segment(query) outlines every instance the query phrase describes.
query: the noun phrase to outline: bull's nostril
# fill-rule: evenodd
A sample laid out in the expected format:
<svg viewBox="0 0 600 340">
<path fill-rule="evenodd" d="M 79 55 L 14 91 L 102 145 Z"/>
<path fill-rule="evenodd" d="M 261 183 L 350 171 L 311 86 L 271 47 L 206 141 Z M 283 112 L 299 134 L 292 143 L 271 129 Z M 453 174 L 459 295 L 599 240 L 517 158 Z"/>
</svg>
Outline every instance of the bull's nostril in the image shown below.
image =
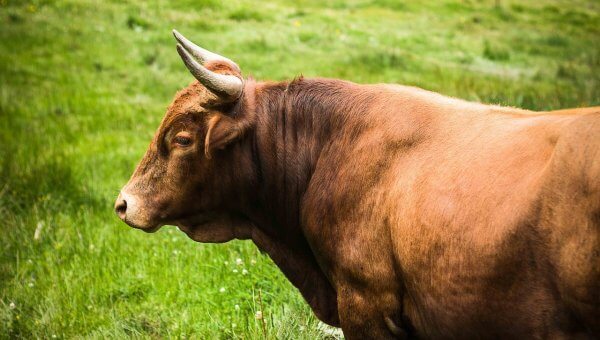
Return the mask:
<svg viewBox="0 0 600 340">
<path fill-rule="evenodd" d="M 118 216 L 122 219 L 124 219 L 126 215 L 127 205 L 127 204 L 126 200 L 122 199 L 115 205 L 115 211 Z"/>
</svg>

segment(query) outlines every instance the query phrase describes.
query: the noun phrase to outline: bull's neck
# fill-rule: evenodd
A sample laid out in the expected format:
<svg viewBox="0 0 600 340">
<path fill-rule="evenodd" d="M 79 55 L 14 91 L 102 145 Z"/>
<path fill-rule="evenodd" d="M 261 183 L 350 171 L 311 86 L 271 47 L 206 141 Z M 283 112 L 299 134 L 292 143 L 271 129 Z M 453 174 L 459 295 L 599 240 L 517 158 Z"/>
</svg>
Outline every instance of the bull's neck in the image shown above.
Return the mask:
<svg viewBox="0 0 600 340">
<path fill-rule="evenodd" d="M 344 124 L 348 117 L 347 110 L 348 102 L 352 100 L 347 92 L 355 85 L 337 80 L 317 79 L 300 79 L 289 82 L 271 83 L 258 83 L 255 89 L 254 109 L 256 122 L 251 137 L 253 161 L 256 172 L 256 192 L 250 193 L 255 196 L 253 211 L 258 213 L 253 217 L 262 227 L 286 237 L 294 237 L 302 232 L 301 219 L 302 202 L 323 150 L 335 136 L 335 132 Z"/>
</svg>

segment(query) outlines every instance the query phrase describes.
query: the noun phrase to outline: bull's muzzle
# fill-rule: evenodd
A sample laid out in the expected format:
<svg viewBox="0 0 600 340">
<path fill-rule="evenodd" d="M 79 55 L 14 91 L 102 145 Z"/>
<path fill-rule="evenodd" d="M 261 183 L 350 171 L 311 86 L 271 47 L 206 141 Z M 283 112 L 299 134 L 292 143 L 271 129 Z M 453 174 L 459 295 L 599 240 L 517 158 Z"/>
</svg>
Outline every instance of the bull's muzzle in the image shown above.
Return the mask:
<svg viewBox="0 0 600 340">
<path fill-rule="evenodd" d="M 129 225 L 129 226 L 149 232 L 153 232 L 158 230 L 159 225 L 150 221 L 147 217 L 140 205 L 136 197 L 127 193 L 124 189 L 120 193 L 115 203 L 114 209 L 116 214 L 121 220 Z"/>
</svg>

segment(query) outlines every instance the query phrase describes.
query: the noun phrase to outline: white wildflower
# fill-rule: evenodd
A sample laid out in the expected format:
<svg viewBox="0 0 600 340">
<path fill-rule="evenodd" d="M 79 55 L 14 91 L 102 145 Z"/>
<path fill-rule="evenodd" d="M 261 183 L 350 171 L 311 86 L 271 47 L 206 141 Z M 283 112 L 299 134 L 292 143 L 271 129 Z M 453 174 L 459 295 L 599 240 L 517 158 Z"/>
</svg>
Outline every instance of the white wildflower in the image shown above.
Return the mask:
<svg viewBox="0 0 600 340">
<path fill-rule="evenodd" d="M 253 259 L 250 261 L 252 265 L 255 265 L 256 264 L 256 260 Z"/>
<path fill-rule="evenodd" d="M 15 309 L 16 307 L 15 303 L 13 302 L 12 301 L 9 305 L 10 310 L 11 309 Z"/>
<path fill-rule="evenodd" d="M 243 275 L 247 275 L 249 273 L 248 270 L 244 269 L 243 268 L 242 273 Z"/>
<path fill-rule="evenodd" d="M 33 238 L 34 238 L 35 241 L 39 240 L 41 236 L 41 232 L 43 228 L 43 221 L 42 223 L 41 221 L 37 223 Z"/>
<path fill-rule="evenodd" d="M 239 266 L 243 264 L 243 262 L 241 258 L 237 258 L 235 262 L 237 266 L 238 265 Z"/>
<path fill-rule="evenodd" d="M 238 311 L 240 310 L 240 306 L 237 304 L 235 304 L 234 307 L 235 310 Z"/>
<path fill-rule="evenodd" d="M 223 287 L 221 287 L 219 290 L 220 293 L 223 293 L 227 290 Z"/>
<path fill-rule="evenodd" d="M 238 270 L 237 269 L 233 269 L 233 273 L 238 273 Z"/>
<path fill-rule="evenodd" d="M 262 320 L 263 316 L 263 315 L 262 311 L 257 311 L 255 315 L 255 318 L 258 320 Z"/>
</svg>

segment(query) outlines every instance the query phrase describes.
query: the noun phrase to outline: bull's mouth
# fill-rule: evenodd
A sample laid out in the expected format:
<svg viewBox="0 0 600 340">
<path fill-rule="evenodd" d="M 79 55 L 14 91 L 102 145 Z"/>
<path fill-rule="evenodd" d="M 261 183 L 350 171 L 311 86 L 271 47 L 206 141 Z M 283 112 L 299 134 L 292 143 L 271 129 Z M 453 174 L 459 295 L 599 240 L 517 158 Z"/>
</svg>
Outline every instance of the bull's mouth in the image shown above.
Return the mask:
<svg viewBox="0 0 600 340">
<path fill-rule="evenodd" d="M 176 218 L 161 218 L 160 222 L 143 224 L 139 224 L 129 220 L 125 218 L 124 222 L 133 228 L 138 229 L 147 233 L 154 233 L 161 229 L 162 226 L 169 225 L 177 226 L 181 230 L 187 233 L 191 232 L 193 230 L 198 226 L 204 224 L 210 220 L 210 215 L 204 214 L 192 214 Z"/>
<path fill-rule="evenodd" d="M 126 218 L 122 219 L 127 225 L 135 229 L 138 229 L 143 231 L 147 233 L 154 233 L 160 229 L 166 223 L 162 223 L 151 220 L 153 219 L 148 220 L 144 220 L 144 219 L 137 221 L 128 217 L 124 217 Z"/>
<path fill-rule="evenodd" d="M 150 224 L 150 223 L 143 225 L 127 219 L 123 221 L 132 228 L 141 230 L 147 233 L 154 233 L 160 229 L 164 224 L 159 223 L 157 224 Z"/>
<path fill-rule="evenodd" d="M 131 225 L 130 226 L 136 229 L 142 230 L 143 231 L 147 233 L 154 233 L 158 231 L 158 230 L 163 226 L 159 224 L 159 225 L 148 227 L 143 227 L 139 226 Z"/>
</svg>

